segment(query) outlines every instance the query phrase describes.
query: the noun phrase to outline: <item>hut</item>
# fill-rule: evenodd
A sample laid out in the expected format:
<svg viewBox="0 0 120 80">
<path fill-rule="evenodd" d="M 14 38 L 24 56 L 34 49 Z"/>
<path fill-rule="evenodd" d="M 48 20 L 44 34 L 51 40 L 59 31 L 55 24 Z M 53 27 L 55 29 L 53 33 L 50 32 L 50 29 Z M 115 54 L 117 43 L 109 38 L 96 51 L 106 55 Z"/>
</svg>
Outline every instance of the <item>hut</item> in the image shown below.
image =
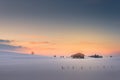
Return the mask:
<svg viewBox="0 0 120 80">
<path fill-rule="evenodd" d="M 96 54 L 89 57 L 96 58 L 102 58 L 104 57 Z"/>
<path fill-rule="evenodd" d="M 82 58 L 83 60 L 85 55 L 81 53 L 77 53 L 70 56 L 73 58 L 77 58 L 79 59 Z"/>
</svg>

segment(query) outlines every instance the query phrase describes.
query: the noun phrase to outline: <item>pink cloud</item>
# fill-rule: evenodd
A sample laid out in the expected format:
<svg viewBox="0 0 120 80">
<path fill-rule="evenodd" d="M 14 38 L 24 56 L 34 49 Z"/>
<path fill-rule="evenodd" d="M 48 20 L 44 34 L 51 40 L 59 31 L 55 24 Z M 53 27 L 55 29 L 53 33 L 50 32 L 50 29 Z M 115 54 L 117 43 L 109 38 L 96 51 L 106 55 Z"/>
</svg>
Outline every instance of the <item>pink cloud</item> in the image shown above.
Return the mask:
<svg viewBox="0 0 120 80">
<path fill-rule="evenodd" d="M 45 44 L 51 44 L 52 45 L 56 43 L 52 43 L 47 41 L 39 42 L 33 42 L 35 41 L 29 43 L 34 45 Z"/>
</svg>

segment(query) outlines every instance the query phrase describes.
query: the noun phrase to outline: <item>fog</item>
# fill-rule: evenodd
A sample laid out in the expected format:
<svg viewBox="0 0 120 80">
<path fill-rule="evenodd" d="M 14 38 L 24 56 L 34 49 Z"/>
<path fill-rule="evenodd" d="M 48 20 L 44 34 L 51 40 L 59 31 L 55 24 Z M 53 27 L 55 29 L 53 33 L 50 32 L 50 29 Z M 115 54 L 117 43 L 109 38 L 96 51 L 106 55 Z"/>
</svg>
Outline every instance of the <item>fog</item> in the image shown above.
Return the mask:
<svg viewBox="0 0 120 80">
<path fill-rule="evenodd" d="M 0 53 L 0 80 L 120 80 L 120 58 L 118 57 L 111 57 L 113 58 L 106 57 L 98 59 L 90 58 L 80 59 L 62 58 L 56 58 L 41 56 L 29 55 L 6 53 Z"/>
</svg>

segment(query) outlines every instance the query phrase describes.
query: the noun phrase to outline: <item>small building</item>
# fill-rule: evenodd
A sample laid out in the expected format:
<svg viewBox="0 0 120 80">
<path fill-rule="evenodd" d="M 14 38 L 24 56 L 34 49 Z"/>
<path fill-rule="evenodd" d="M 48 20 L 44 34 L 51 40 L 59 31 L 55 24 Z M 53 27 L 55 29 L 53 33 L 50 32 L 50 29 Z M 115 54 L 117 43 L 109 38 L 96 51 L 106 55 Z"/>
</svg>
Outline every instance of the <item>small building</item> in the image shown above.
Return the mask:
<svg viewBox="0 0 120 80">
<path fill-rule="evenodd" d="M 73 58 L 80 58 L 78 59 L 82 58 L 83 60 L 85 55 L 81 53 L 77 53 L 70 56 Z"/>
<path fill-rule="evenodd" d="M 58 56 L 55 55 L 52 57 L 56 58 Z"/>
<path fill-rule="evenodd" d="M 96 54 L 88 57 L 97 58 L 102 58 L 104 57 Z"/>
<path fill-rule="evenodd" d="M 64 56 L 60 56 L 60 58 L 64 58 Z"/>
<path fill-rule="evenodd" d="M 113 56 L 110 56 L 111 59 Z"/>
</svg>

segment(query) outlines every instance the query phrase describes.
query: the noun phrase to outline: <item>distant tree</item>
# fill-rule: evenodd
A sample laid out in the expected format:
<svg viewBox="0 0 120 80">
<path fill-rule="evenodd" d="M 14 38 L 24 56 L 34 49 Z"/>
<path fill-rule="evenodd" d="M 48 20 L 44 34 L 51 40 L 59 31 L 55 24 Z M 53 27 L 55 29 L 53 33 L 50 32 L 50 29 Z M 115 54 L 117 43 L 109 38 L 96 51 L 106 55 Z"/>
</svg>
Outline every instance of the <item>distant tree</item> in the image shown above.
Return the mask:
<svg viewBox="0 0 120 80">
<path fill-rule="evenodd" d="M 33 55 L 34 55 L 34 52 L 30 53 Z"/>
</svg>

